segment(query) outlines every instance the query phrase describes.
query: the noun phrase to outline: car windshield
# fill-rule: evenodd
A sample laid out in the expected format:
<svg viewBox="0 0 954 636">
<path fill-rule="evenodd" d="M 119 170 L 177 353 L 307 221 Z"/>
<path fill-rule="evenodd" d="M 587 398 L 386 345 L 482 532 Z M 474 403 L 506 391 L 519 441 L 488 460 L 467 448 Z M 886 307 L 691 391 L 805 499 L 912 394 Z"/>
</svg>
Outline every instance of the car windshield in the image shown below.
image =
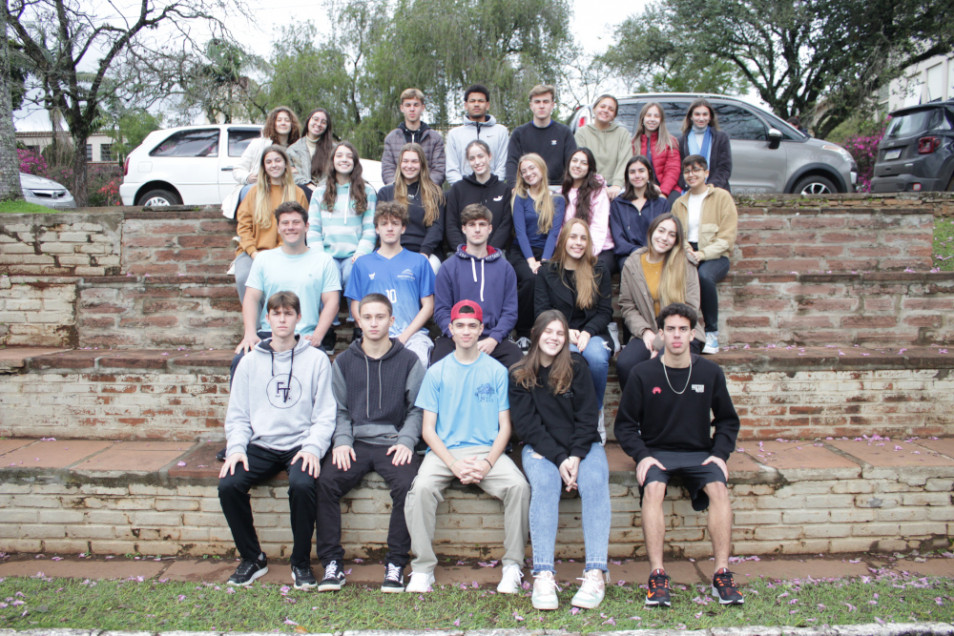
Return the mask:
<svg viewBox="0 0 954 636">
<path fill-rule="evenodd" d="M 917 134 L 928 129 L 930 122 L 935 111 L 932 109 L 927 109 L 908 113 L 896 116 L 892 119 L 885 134 L 885 138 L 892 138 L 905 137 Z"/>
</svg>

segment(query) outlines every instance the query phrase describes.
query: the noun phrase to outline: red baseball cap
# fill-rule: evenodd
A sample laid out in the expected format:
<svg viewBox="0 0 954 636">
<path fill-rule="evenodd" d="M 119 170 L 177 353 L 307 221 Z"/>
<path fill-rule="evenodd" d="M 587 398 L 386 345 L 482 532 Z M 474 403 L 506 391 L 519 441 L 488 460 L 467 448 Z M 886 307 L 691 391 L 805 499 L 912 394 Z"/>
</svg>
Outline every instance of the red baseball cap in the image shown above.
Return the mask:
<svg viewBox="0 0 954 636">
<path fill-rule="evenodd" d="M 482 323 L 483 319 L 482 309 L 479 304 L 471 300 L 461 300 L 454 305 L 451 312 L 451 322 L 461 317 L 468 318 L 472 316 Z M 466 313 L 462 315 L 460 310 L 466 307 L 473 309 L 472 313 Z"/>
</svg>

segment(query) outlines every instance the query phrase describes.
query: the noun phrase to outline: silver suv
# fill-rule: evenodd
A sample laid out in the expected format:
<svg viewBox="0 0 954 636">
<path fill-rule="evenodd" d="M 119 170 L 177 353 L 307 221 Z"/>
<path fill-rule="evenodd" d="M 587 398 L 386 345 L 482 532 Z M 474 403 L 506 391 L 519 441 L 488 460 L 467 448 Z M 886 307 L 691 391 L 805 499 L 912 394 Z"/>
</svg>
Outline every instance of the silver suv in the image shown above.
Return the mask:
<svg viewBox="0 0 954 636">
<path fill-rule="evenodd" d="M 720 128 L 730 136 L 733 165 L 730 183 L 733 194 L 776 193 L 825 194 L 840 192 L 853 192 L 856 186 L 858 169 L 851 155 L 841 146 L 805 135 L 778 117 L 760 108 L 733 97 L 705 94 L 673 93 L 648 94 L 644 93 L 620 98 L 616 123 L 634 133 L 640 112 L 647 103 L 658 102 L 663 106 L 668 133 L 677 137 L 681 136 L 681 126 L 690 105 L 697 98 L 705 98 L 711 103 L 717 115 Z M 591 108 L 585 105 L 576 112 L 569 125 L 575 130 L 592 120 Z"/>
</svg>

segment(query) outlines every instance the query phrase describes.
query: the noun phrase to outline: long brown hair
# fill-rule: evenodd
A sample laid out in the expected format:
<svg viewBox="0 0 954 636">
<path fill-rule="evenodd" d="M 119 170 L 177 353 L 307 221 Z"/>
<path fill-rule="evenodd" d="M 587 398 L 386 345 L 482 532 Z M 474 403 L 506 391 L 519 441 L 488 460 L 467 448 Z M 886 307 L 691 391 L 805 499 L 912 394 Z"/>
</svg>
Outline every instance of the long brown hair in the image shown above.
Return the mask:
<svg viewBox="0 0 954 636">
<path fill-rule="evenodd" d="M 350 196 L 356 214 L 363 214 L 367 209 L 367 195 L 365 189 L 366 184 L 362 176 L 362 168 L 357 149 L 350 143 L 345 140 L 335 145 L 328 163 L 327 177 L 325 183 L 325 192 L 322 201 L 326 209 L 330 211 L 334 210 L 337 197 L 337 172 L 334 166 L 333 156 L 341 146 L 347 148 L 353 154 L 353 167 L 350 177 Z"/>
<path fill-rule="evenodd" d="M 271 110 L 266 117 L 266 122 L 263 129 L 262 136 L 270 138 L 273 144 L 280 145 L 279 135 L 276 130 L 276 122 L 278 114 L 285 112 L 291 120 L 291 127 L 288 134 L 287 143 L 288 147 L 300 138 L 301 132 L 301 126 L 296 114 L 289 108 L 285 106 L 278 106 Z"/>
<path fill-rule="evenodd" d="M 430 227 L 440 216 L 440 207 L 444 202 L 443 190 L 433 182 L 430 176 L 427 160 L 422 146 L 416 143 L 407 143 L 402 148 L 399 154 L 398 169 L 395 174 L 394 185 L 394 200 L 408 206 L 408 185 L 400 169 L 400 162 L 406 152 L 413 152 L 417 155 L 421 168 L 418 179 L 420 199 L 425 212 L 423 221 L 425 226 Z"/>
<path fill-rule="evenodd" d="M 684 249 L 685 239 L 685 232 L 679 219 L 671 213 L 664 213 L 654 218 L 647 229 L 647 245 L 650 253 L 655 254 L 651 238 L 653 234 L 662 222 L 669 220 L 674 222 L 676 230 L 676 239 L 671 249 L 663 255 L 663 265 L 659 284 L 660 308 L 676 302 L 685 302 L 686 290 L 686 261 L 687 257 Z"/>
<path fill-rule="evenodd" d="M 605 186 L 596 169 L 596 160 L 591 150 L 585 147 L 580 147 L 572 153 L 565 167 L 562 189 L 562 193 L 569 207 L 570 202 L 569 193 L 574 188 L 574 179 L 571 175 L 569 169 L 570 163 L 575 155 L 581 153 L 586 157 L 588 165 L 587 171 L 577 192 L 575 218 L 581 218 L 589 227 L 592 222 L 592 197 L 603 191 L 605 196 Z"/>
<path fill-rule="evenodd" d="M 553 196 L 547 184 L 547 166 L 542 157 L 536 153 L 529 153 L 520 157 L 517 165 L 516 180 L 511 205 L 511 209 L 517 196 L 532 199 L 534 209 L 538 216 L 537 229 L 540 234 L 548 234 L 553 226 L 555 211 Z M 533 163 L 541 173 L 541 181 L 537 184 L 536 192 L 532 191 L 523 178 L 520 168 L 525 161 Z"/>
<path fill-rule="evenodd" d="M 553 322 L 559 322 L 564 330 L 565 342 L 561 350 L 554 358 L 550 366 L 548 385 L 553 394 L 557 395 L 565 393 L 572 387 L 573 373 L 573 367 L 569 347 L 569 326 L 565 317 L 561 311 L 554 309 L 550 309 L 543 312 L 537 317 L 531 331 L 531 346 L 527 354 L 512 367 L 513 378 L 517 385 L 526 390 L 531 390 L 535 387 L 540 386 L 538 379 L 542 356 L 539 344 L 543 333 L 547 326 Z"/>
<path fill-rule="evenodd" d="M 327 122 L 326 129 L 319 137 L 316 142 L 316 149 L 311 162 L 311 178 L 317 184 L 324 175 L 331 157 L 334 142 L 334 138 L 331 115 L 325 108 L 316 108 L 310 113 L 305 121 L 305 135 L 307 131 L 308 124 L 313 116 L 319 113 L 324 114 Z"/>
<path fill-rule="evenodd" d="M 592 238 L 586 222 L 582 219 L 575 217 L 566 221 L 559 235 L 554 253 L 553 260 L 559 268 L 560 278 L 565 282 L 565 272 L 569 269 L 565 266 L 572 258 L 567 251 L 566 244 L 573 227 L 576 223 L 584 228 L 586 237 L 586 246 L 583 257 L 576 264 L 575 270 L 576 298 L 576 306 L 581 309 L 588 309 L 596 305 L 599 292 L 599 281 L 595 273 L 597 258 L 593 255 Z"/>
<path fill-rule="evenodd" d="M 705 107 L 709 110 L 710 116 L 709 126 L 714 130 L 720 130 L 717 115 L 710 102 L 703 98 L 701 98 L 692 102 L 689 107 L 682 125 L 682 132 L 684 136 L 689 132 L 693 125 L 692 120 L 692 114 L 695 109 L 701 106 Z"/>
<path fill-rule="evenodd" d="M 668 131 L 665 124 L 665 113 L 660 103 L 656 102 L 650 102 L 643 107 L 640 113 L 636 130 L 632 144 L 634 154 L 641 154 L 641 137 L 646 135 L 647 141 L 647 148 L 651 142 L 651 133 L 645 129 L 644 121 L 646 114 L 650 108 L 656 108 L 660 115 L 660 121 L 659 128 L 657 132 L 657 143 L 655 148 L 649 149 L 653 152 L 663 153 L 667 148 L 678 149 L 678 144 L 676 139 L 671 136 Z"/>
<path fill-rule="evenodd" d="M 270 192 L 273 185 L 270 178 L 265 171 L 265 160 L 268 154 L 273 153 L 279 154 L 285 162 L 285 168 L 282 178 L 282 184 L 273 186 L 282 188 L 282 201 L 295 201 L 298 189 L 295 185 L 289 158 L 285 149 L 279 145 L 271 145 L 262 153 L 258 170 L 258 179 L 255 186 L 255 194 L 253 212 L 253 223 L 264 229 L 271 227 L 273 211 L 270 202 Z"/>
</svg>

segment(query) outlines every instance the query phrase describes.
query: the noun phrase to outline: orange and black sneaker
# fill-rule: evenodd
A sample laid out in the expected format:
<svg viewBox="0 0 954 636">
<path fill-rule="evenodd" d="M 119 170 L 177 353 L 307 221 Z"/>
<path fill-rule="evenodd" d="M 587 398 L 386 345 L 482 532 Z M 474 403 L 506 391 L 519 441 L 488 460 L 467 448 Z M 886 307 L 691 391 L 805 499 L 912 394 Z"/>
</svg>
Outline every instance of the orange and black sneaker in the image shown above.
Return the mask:
<svg viewBox="0 0 954 636">
<path fill-rule="evenodd" d="M 650 573 L 648 584 L 648 589 L 645 601 L 645 606 L 660 606 L 671 607 L 670 578 L 663 569 L 657 569 Z"/>
<path fill-rule="evenodd" d="M 733 578 L 733 573 L 726 568 L 723 568 L 714 574 L 712 585 L 712 594 L 718 597 L 720 604 L 725 605 L 740 605 L 744 603 L 744 598 L 737 588 Z"/>
</svg>

